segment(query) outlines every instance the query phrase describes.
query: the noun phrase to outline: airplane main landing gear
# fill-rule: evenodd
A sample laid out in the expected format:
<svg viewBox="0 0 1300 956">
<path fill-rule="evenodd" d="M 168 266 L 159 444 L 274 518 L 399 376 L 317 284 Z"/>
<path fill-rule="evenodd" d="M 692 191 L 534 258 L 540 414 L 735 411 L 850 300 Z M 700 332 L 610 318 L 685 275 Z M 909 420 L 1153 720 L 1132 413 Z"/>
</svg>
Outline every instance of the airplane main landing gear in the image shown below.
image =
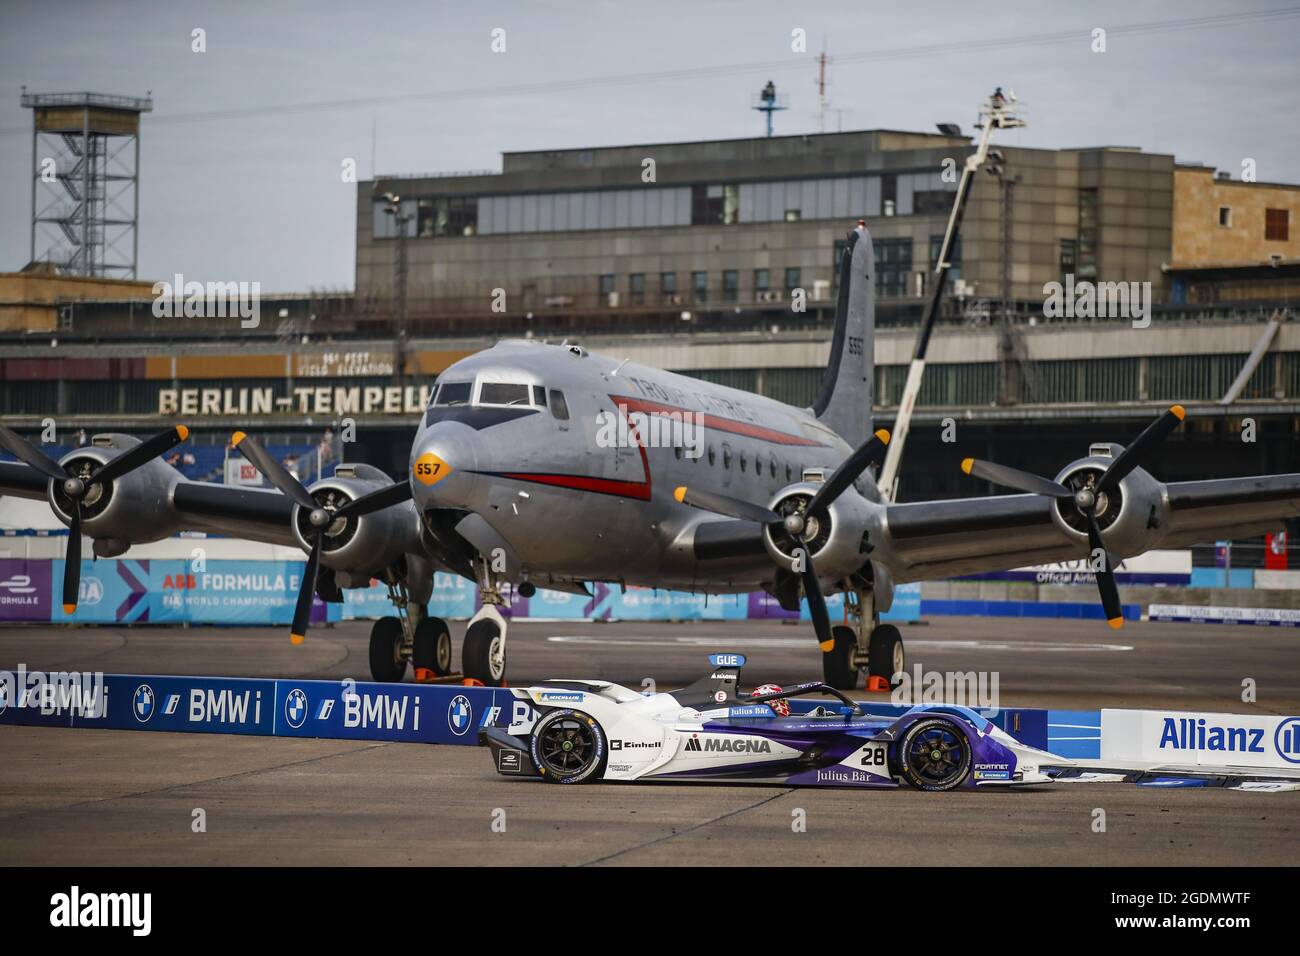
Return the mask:
<svg viewBox="0 0 1300 956">
<path fill-rule="evenodd" d="M 465 636 L 462 651 L 462 668 L 466 677 L 480 681 L 485 686 L 498 687 L 504 684 L 506 657 L 506 641 L 507 621 L 500 613 L 494 604 L 485 603 L 470 621 Z"/>
<path fill-rule="evenodd" d="M 452 661 L 452 643 L 448 626 L 443 619 L 434 617 L 423 617 L 415 627 L 412 645 L 411 661 L 416 682 L 427 682 L 450 674 Z"/>
<path fill-rule="evenodd" d="M 905 655 L 901 634 L 894 625 L 880 624 L 875 609 L 874 595 L 869 591 L 845 590 L 846 608 L 853 626 L 841 625 L 833 627 L 834 648 L 823 653 L 824 682 L 837 689 L 848 690 L 858 687 L 859 671 L 866 670 L 867 690 L 887 690 L 897 685 L 895 676 L 905 671 Z"/>
<path fill-rule="evenodd" d="M 377 619 L 372 625 L 369 647 L 369 658 L 371 674 L 375 681 L 389 683 L 401 682 L 405 674 L 408 659 L 404 653 L 404 634 L 401 620 L 393 615 Z"/>
</svg>

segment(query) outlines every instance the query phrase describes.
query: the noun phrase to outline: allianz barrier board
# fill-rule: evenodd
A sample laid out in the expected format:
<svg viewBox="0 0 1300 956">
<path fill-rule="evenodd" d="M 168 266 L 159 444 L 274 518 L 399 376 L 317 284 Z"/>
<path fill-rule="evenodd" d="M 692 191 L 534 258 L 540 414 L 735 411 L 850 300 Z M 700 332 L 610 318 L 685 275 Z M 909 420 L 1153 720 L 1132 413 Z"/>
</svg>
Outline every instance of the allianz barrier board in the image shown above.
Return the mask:
<svg viewBox="0 0 1300 956">
<path fill-rule="evenodd" d="M 531 706 L 504 689 L 445 685 L 391 684 L 336 681 L 142 675 L 47 674 L 23 671 L 0 674 L 0 725 L 42 726 L 368 740 L 376 741 L 476 745 L 478 727 L 502 726 L 534 716 Z M 1029 746 L 1048 748 L 1048 711 L 1010 708 L 988 719 Z M 862 703 L 866 712 L 888 716 L 903 714 L 908 705 Z M 793 713 L 805 713 L 817 705 L 817 700 L 791 700 Z"/>
<path fill-rule="evenodd" d="M 1101 713 L 1102 740 L 1101 755 L 1103 760 L 1119 762 L 1133 761 L 1265 769 L 1300 769 L 1300 716 L 1239 715 L 1198 712 L 1104 709 Z"/>
<path fill-rule="evenodd" d="M 78 608 L 72 616 L 62 611 L 63 560 L 47 558 L 0 558 L 0 622 L 127 624 L 289 625 L 306 561 L 208 560 L 200 572 L 189 561 L 177 559 L 107 559 L 83 562 Z M 648 588 L 620 588 L 597 582 L 588 596 L 539 589 L 530 599 L 514 594 L 508 614 L 514 618 L 581 620 L 700 620 L 809 619 L 806 607 L 797 612 L 785 612 L 766 594 L 705 595 Z M 392 615 L 386 587 L 374 584 L 370 588 L 346 590 L 344 604 L 327 604 L 313 597 L 312 623 Z M 468 619 L 479 609 L 475 584 L 456 575 L 437 572 L 428 613 L 447 619 Z M 921 616 L 921 585 L 914 583 L 896 587 L 893 608 L 881 618 L 888 621 L 915 621 Z M 843 609 L 843 594 L 827 598 L 828 611 L 834 616 Z"/>
</svg>

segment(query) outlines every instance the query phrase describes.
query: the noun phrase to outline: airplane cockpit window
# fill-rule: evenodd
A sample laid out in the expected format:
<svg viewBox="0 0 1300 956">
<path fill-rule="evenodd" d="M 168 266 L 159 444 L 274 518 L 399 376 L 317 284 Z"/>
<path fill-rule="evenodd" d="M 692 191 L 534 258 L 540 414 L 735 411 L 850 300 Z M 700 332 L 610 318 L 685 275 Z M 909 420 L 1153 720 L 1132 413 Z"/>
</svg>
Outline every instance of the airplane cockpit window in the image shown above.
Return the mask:
<svg viewBox="0 0 1300 956">
<path fill-rule="evenodd" d="M 466 382 L 448 382 L 440 385 L 436 394 L 433 404 L 437 406 L 457 406 L 469 404 L 471 396 L 472 383 Z"/>
<path fill-rule="evenodd" d="M 482 405 L 517 406 L 527 406 L 532 404 L 532 393 L 529 385 L 520 383 L 481 382 L 477 404 Z"/>
<path fill-rule="evenodd" d="M 554 417 L 558 420 L 569 420 L 569 412 L 565 398 L 562 392 L 556 389 L 550 389 L 550 406 Z"/>
<path fill-rule="evenodd" d="M 545 390 L 541 385 L 532 385 L 533 404 L 545 409 L 547 405 Z"/>
</svg>

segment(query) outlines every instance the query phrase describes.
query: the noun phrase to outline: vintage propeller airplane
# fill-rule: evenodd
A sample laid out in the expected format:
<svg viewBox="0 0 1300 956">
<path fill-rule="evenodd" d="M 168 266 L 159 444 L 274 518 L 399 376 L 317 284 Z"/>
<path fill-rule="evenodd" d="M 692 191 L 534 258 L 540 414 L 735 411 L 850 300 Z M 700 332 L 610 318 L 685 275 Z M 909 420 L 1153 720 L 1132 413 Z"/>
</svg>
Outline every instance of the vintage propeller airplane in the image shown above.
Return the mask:
<svg viewBox="0 0 1300 956">
<path fill-rule="evenodd" d="M 869 467 L 881 461 L 890 435 L 872 424 L 874 313 L 872 239 L 859 223 L 842 254 L 837 314 L 827 371 L 815 403 L 807 409 L 672 373 L 590 354 L 578 345 L 509 340 L 453 364 L 441 375 L 410 450 L 410 473 L 397 483 L 374 467 L 353 463 L 306 488 L 248 435 L 237 432 L 231 440 L 278 491 L 191 482 L 157 457 L 188 434 L 180 425 L 142 442 L 121 434 L 102 435 L 56 462 L 8 428 L 0 428 L 0 444 L 21 462 L 0 462 L 0 493 L 46 500 L 71 531 L 62 596 L 70 613 L 77 601 L 82 533 L 92 537 L 96 556 L 117 556 L 131 546 L 190 529 L 301 547 L 309 555 L 291 631 L 295 643 L 305 636 L 313 591 L 329 602 L 378 578 L 386 584 L 396 613 L 373 623 L 369 662 L 375 680 L 399 681 L 411 663 L 418 681 L 450 673 L 452 649 L 447 623 L 426 613 L 437 569 L 475 580 L 482 603 L 463 636 L 462 671 L 485 684 L 500 685 L 506 676 L 505 585 L 527 596 L 537 587 L 583 592 L 595 581 L 712 593 L 766 590 L 789 610 L 808 599 L 827 683 L 842 690 L 856 686 L 862 675 L 887 680 L 905 669 L 899 630 L 880 621 L 898 583 L 1011 568 L 1092 555 L 1105 616 L 1116 627 L 1123 619 L 1113 570 L 1117 560 L 1146 550 L 1263 533 L 1300 513 L 1300 473 L 1164 484 L 1142 467 L 1185 414 L 1174 405 L 1130 445 L 1096 444 L 1052 480 L 967 458 L 965 472 L 1026 494 L 895 504 L 882 498 Z M 646 439 L 656 421 L 701 426 L 699 445 Z M 852 626 L 831 624 L 823 595 L 844 590 Z M 610 415 L 622 417 L 630 440 L 602 441 Z"/>
</svg>

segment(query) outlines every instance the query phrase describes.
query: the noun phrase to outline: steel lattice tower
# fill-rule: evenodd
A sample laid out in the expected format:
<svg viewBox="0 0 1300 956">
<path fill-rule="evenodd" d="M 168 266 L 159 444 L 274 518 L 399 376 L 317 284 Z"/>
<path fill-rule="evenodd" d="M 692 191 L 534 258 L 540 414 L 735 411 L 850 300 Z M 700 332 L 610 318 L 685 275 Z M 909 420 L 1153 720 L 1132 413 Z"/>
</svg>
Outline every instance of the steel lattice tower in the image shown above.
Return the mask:
<svg viewBox="0 0 1300 956">
<path fill-rule="evenodd" d="M 151 99 L 88 93 L 27 94 L 24 87 L 20 105 L 33 110 L 31 262 L 51 262 L 68 274 L 135 279 L 138 256 L 139 166 L 140 113 L 152 110 Z"/>
</svg>

